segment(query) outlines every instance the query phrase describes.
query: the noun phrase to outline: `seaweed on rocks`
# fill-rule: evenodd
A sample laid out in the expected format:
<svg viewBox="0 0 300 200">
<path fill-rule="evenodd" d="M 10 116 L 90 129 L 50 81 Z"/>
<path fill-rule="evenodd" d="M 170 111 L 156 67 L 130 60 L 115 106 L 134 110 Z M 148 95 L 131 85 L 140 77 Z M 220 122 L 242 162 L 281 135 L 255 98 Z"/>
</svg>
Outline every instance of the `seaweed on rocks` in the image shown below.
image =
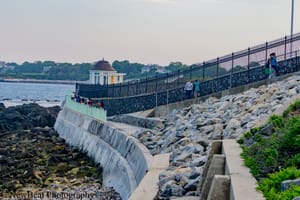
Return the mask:
<svg viewBox="0 0 300 200">
<path fill-rule="evenodd" d="M 0 107 L 0 199 L 7 198 L 17 198 L 23 195 L 23 199 L 33 199 L 33 197 L 54 199 L 59 195 L 65 194 L 67 196 L 73 195 L 74 196 L 84 194 L 89 195 L 93 199 L 121 199 L 119 195 L 115 192 L 113 188 L 104 187 L 102 183 L 102 167 L 90 160 L 86 154 L 79 151 L 65 144 L 64 139 L 60 138 L 57 133 L 53 128 L 56 117 L 60 109 L 59 107 L 44 108 L 36 104 L 27 104 L 20 106 L 5 108 Z"/>
</svg>

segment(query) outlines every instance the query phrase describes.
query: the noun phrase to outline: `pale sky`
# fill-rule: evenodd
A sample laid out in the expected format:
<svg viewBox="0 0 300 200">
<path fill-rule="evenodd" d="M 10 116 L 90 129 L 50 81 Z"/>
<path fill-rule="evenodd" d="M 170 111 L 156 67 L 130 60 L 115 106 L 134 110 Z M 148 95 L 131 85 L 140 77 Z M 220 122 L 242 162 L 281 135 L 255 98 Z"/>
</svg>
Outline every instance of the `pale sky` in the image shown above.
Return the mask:
<svg viewBox="0 0 300 200">
<path fill-rule="evenodd" d="M 155 64 L 166 65 L 173 61 L 180 61 L 186 64 L 191 64 L 205 61 L 285 36 L 290 34 L 291 0 L 0 0 L 0 61 L 23 63 L 24 61 L 51 60 L 58 62 L 94 62 L 103 58 L 111 62 L 115 60 L 126 60 L 148 64 Z M 295 0 L 294 33 L 300 32 L 300 0 Z"/>
</svg>

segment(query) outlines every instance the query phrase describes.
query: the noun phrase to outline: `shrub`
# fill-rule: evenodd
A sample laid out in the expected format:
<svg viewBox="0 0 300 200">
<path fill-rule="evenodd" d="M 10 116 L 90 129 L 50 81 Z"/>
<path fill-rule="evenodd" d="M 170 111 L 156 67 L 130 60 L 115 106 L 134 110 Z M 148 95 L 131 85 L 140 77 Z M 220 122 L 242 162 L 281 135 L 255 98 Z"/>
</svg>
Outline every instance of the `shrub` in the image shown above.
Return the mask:
<svg viewBox="0 0 300 200">
<path fill-rule="evenodd" d="M 270 117 L 270 121 L 275 129 L 277 128 L 278 129 L 283 128 L 285 124 L 285 121 L 283 117 L 277 115 L 273 115 Z"/>
<path fill-rule="evenodd" d="M 262 177 L 265 177 L 267 173 L 273 173 L 281 165 L 280 153 L 278 151 L 279 145 L 278 138 L 272 136 L 272 137 L 268 138 L 268 139 L 260 137 L 260 141 L 253 144 L 248 147 L 243 147 L 243 151 L 241 155 L 244 159 L 245 163 L 246 166 L 250 168 L 250 170 L 254 177 L 258 179 Z"/>
<path fill-rule="evenodd" d="M 269 133 L 265 134 L 258 128 L 251 129 L 251 131 L 245 133 L 238 142 L 242 145 L 243 151 L 241 155 L 244 159 L 245 165 L 249 167 L 252 174 L 258 180 L 262 180 L 259 184 L 258 189 L 262 191 L 267 199 L 278 200 L 292 199 L 295 197 L 300 196 L 300 186 L 293 186 L 285 191 L 280 191 L 280 183 L 285 180 L 294 179 L 300 177 L 300 171 L 295 167 L 300 167 L 300 118 L 298 110 L 300 110 L 300 100 L 297 100 L 296 102 L 290 105 L 288 109 L 284 112 L 283 116 L 272 115 L 269 120 L 272 125 L 272 135 L 268 137 Z"/>
<path fill-rule="evenodd" d="M 300 196 L 300 186 L 294 186 L 285 191 L 281 191 L 280 185 L 282 181 L 294 179 L 300 177 L 300 170 L 294 167 L 288 167 L 290 168 L 283 169 L 278 172 L 271 174 L 270 174 L 268 178 L 263 179 L 263 181 L 259 183 L 259 185 L 257 189 L 263 192 L 264 196 L 269 200 L 276 200 L 274 199 L 282 200 L 287 199 L 292 199 L 295 197 Z"/>
<path fill-rule="evenodd" d="M 287 158 L 286 165 L 288 166 L 292 166 L 299 167 L 300 165 L 300 153 L 298 153 L 296 154 L 290 158 L 288 160 Z"/>
<path fill-rule="evenodd" d="M 244 142 L 244 140 L 252 138 L 253 136 L 251 132 L 246 132 L 236 141 L 240 144 L 243 144 Z"/>
<path fill-rule="evenodd" d="M 288 121 L 286 129 L 286 134 L 284 135 L 283 146 L 286 149 L 290 149 L 295 151 L 299 151 L 300 149 L 300 117 L 293 117 L 288 120 Z"/>
</svg>

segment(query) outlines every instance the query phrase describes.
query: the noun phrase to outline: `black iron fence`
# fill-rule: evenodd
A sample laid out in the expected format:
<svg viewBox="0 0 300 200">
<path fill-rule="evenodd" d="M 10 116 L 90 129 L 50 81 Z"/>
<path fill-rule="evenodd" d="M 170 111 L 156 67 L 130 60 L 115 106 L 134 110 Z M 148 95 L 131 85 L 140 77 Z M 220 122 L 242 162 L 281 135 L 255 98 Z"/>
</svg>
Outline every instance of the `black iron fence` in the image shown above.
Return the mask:
<svg viewBox="0 0 300 200">
<path fill-rule="evenodd" d="M 260 71 L 263 71 L 258 67 L 265 65 L 270 53 L 276 53 L 277 59 L 284 70 L 291 70 L 283 67 L 298 59 L 291 59 L 299 56 L 300 44 L 300 32 L 290 37 L 285 37 L 240 51 L 199 64 L 192 65 L 188 69 L 175 71 L 157 76 L 119 84 L 108 85 L 76 84 L 76 91 L 81 96 L 93 98 L 114 98 L 135 96 L 168 91 L 179 88 L 182 88 L 187 80 L 192 80 L 199 79 L 202 83 L 202 91 L 205 93 L 210 93 L 207 91 L 220 91 L 226 88 L 234 87 L 256 81 L 264 78 Z M 291 42 L 293 48 L 291 52 Z"/>
<path fill-rule="evenodd" d="M 159 92 L 151 93 L 128 97 L 101 98 L 97 101 L 101 101 L 104 103 L 104 107 L 107 111 L 108 116 L 135 112 L 150 109 L 162 105 L 166 105 L 172 103 L 181 101 L 185 99 L 184 86 L 179 86 L 181 87 L 174 88 Z M 208 80 L 201 82 L 200 88 L 200 92 L 201 96 L 209 95 L 216 92 L 223 91 L 227 89 L 263 80 L 267 78 L 265 72 L 265 66 L 260 66 L 247 70 L 225 75 L 214 79 Z M 295 72 L 300 70 L 300 58 L 298 55 L 300 51 L 299 51 L 296 57 L 290 58 L 279 62 L 280 70 L 281 75 Z"/>
</svg>

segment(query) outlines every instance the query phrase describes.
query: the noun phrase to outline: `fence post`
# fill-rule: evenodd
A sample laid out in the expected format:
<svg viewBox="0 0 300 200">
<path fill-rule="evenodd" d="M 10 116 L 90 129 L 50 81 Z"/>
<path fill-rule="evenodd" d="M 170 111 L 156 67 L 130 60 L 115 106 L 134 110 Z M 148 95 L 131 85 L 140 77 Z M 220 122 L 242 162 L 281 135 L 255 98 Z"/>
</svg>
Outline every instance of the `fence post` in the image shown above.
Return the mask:
<svg viewBox="0 0 300 200">
<path fill-rule="evenodd" d="M 157 94 L 158 91 L 157 88 L 158 90 L 158 77 L 156 75 L 156 84 L 155 89 Z"/>
<path fill-rule="evenodd" d="M 74 94 L 79 95 L 79 83 L 76 83 L 76 87 L 75 85 L 76 90 L 75 88 L 76 93 Z"/>
<path fill-rule="evenodd" d="M 265 47 L 265 64 L 267 62 L 268 58 L 268 51 L 267 53 L 268 49 L 268 42 L 266 42 Z"/>
<path fill-rule="evenodd" d="M 205 62 L 203 62 L 203 79 L 202 79 L 204 82 L 205 78 Z"/>
<path fill-rule="evenodd" d="M 192 70 L 192 64 L 190 67 L 189 80 L 191 80 L 191 75 L 192 77 L 191 70 L 192 72 L 191 68 Z"/>
<path fill-rule="evenodd" d="M 155 98 L 155 108 L 157 108 L 157 91 L 156 89 Z"/>
<path fill-rule="evenodd" d="M 295 54 L 296 52 L 296 66 L 297 72 L 299 68 L 298 64 L 299 66 L 298 55 L 296 50 Z"/>
<path fill-rule="evenodd" d="M 146 84 L 145 89 L 145 93 L 147 93 L 147 89 L 148 83 L 147 76 L 146 78 Z"/>
<path fill-rule="evenodd" d="M 287 36 L 285 36 L 284 46 L 285 44 L 284 49 L 284 60 L 286 61 L 287 47 Z"/>
<path fill-rule="evenodd" d="M 217 57 L 217 76 L 216 79 L 219 75 L 219 57 Z"/>
<path fill-rule="evenodd" d="M 129 96 L 129 85 L 130 83 L 128 81 L 127 88 L 127 95 L 125 96 Z"/>
<path fill-rule="evenodd" d="M 166 84 L 166 91 L 168 88 L 168 81 L 169 73 L 166 73 L 165 86 Z"/>
<path fill-rule="evenodd" d="M 231 63 L 232 61 L 231 65 L 232 63 L 231 67 L 230 80 L 230 88 L 232 88 L 232 78 L 233 74 L 234 60 L 234 53 L 232 53 Z"/>
<path fill-rule="evenodd" d="M 248 75 L 248 84 L 250 81 L 250 46 L 248 49 L 248 67 L 247 65 L 248 71 L 247 70 Z"/>
<path fill-rule="evenodd" d="M 113 92 L 111 93 L 113 93 L 113 97 L 115 97 L 115 84 L 113 84 L 112 86 L 113 90 L 112 88 Z"/>
<path fill-rule="evenodd" d="M 180 72 L 180 70 L 178 68 L 177 75 L 177 88 L 179 86 Z"/>
<path fill-rule="evenodd" d="M 139 94 L 138 93 L 139 81 L 138 79 L 135 84 L 136 84 L 136 94 L 135 95 Z"/>
<path fill-rule="evenodd" d="M 169 114 L 169 90 L 167 90 L 167 114 Z"/>
<path fill-rule="evenodd" d="M 232 57 L 231 62 L 232 60 L 231 65 L 231 73 L 233 73 L 234 63 L 234 53 L 232 53 Z"/>
</svg>

